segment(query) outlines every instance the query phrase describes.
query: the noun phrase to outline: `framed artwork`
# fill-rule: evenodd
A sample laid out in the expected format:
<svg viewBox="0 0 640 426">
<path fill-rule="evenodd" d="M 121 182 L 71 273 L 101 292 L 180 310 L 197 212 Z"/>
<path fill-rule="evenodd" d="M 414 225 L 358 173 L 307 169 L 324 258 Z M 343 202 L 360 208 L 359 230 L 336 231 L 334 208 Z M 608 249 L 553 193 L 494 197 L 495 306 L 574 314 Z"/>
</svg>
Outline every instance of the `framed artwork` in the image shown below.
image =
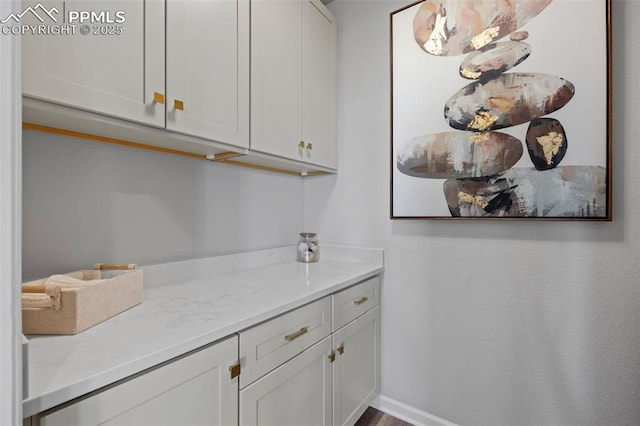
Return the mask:
<svg viewBox="0 0 640 426">
<path fill-rule="evenodd" d="M 446 219 L 457 218 L 492 219 L 611 220 L 611 89 L 611 0 L 423 0 L 390 13 L 391 41 L 391 219 Z"/>
</svg>

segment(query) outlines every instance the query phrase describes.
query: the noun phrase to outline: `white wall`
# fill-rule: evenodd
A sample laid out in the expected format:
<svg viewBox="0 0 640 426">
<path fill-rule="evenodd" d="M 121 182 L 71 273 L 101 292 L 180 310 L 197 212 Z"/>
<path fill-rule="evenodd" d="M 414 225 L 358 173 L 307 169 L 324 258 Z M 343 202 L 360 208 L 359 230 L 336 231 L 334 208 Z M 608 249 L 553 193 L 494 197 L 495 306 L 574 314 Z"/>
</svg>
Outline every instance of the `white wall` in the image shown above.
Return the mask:
<svg viewBox="0 0 640 426">
<path fill-rule="evenodd" d="M 329 7 L 338 18 L 340 175 L 306 180 L 305 184 L 305 227 L 319 233 L 320 242 L 385 247 L 386 263 L 382 294 L 382 394 L 458 424 L 527 425 L 640 424 L 640 185 L 640 130 L 637 125 L 640 114 L 640 29 L 635 21 L 640 15 L 640 1 L 613 1 L 614 57 L 614 221 L 610 223 L 497 222 L 459 221 L 389 221 L 389 13 L 409 3 L 404 1 L 335 0 Z"/>
<path fill-rule="evenodd" d="M 23 275 L 26 280 L 79 269 L 90 268 L 97 262 L 107 262 L 147 264 L 224 254 L 295 244 L 303 227 L 303 179 L 295 177 L 207 162 L 200 160 L 93 142 L 33 131 L 23 131 L 23 222 Z"/>
</svg>

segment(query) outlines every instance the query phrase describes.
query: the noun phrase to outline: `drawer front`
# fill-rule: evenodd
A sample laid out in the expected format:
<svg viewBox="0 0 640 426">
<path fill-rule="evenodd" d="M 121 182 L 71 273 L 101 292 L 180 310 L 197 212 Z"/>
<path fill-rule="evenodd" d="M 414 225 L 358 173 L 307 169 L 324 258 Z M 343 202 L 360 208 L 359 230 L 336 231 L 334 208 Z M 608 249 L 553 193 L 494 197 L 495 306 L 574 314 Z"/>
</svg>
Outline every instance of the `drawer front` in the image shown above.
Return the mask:
<svg viewBox="0 0 640 426">
<path fill-rule="evenodd" d="M 311 346 L 331 333 L 331 295 L 282 315 L 239 333 L 240 337 L 240 360 L 241 364 L 240 387 L 243 388 L 262 376 Z"/>
<path fill-rule="evenodd" d="M 333 295 L 333 327 L 332 331 L 336 331 L 348 323 L 379 304 L 379 275 L 360 283 L 339 292 Z"/>
</svg>

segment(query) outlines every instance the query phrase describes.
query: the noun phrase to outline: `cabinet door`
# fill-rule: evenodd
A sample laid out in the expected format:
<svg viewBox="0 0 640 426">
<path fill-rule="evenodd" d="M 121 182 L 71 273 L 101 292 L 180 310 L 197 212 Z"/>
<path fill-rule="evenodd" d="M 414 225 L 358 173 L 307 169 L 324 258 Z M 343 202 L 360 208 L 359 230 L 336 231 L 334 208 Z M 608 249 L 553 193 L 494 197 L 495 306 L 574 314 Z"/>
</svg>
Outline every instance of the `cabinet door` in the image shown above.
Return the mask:
<svg viewBox="0 0 640 426">
<path fill-rule="evenodd" d="M 336 30 L 335 19 L 320 2 L 315 1 L 304 1 L 303 22 L 303 139 L 305 143 L 304 156 L 305 161 L 327 167 L 337 168 L 336 95 L 337 91 L 336 80 Z"/>
<path fill-rule="evenodd" d="M 38 12 L 23 15 L 21 24 L 39 24 L 49 28 L 67 28 L 66 32 L 58 35 L 47 34 L 35 35 L 27 32 L 23 38 L 23 91 L 24 95 L 116 117 L 164 128 L 164 105 L 154 102 L 154 92 L 164 94 L 164 2 L 151 0 L 122 1 L 72 0 L 58 1 L 42 0 L 36 7 Z M 71 12 L 96 12 L 97 16 L 82 23 L 75 19 Z M 28 8 L 33 2 L 23 1 L 24 8 Z"/>
<path fill-rule="evenodd" d="M 353 425 L 364 412 L 379 391 L 379 328 L 380 308 L 378 306 L 334 333 L 333 337 L 336 354 L 336 359 L 333 365 L 334 404 L 333 425 Z"/>
<path fill-rule="evenodd" d="M 249 0 L 229 0 L 209 1 L 187 0 L 167 0 L 167 81 L 167 114 L 166 125 L 169 130 L 248 148 L 249 139 Z"/>
<path fill-rule="evenodd" d="M 302 2 L 298 0 L 252 0 L 251 6 L 251 149 L 296 160 L 301 160 L 303 151 L 299 146 L 302 135 Z"/>
<path fill-rule="evenodd" d="M 40 416 L 40 426 L 61 425 L 107 425 L 111 426 L 122 425 L 237 425 L 238 393 L 238 378 L 231 379 L 229 369 L 237 360 L 237 337 L 233 337 L 163 366 L 56 411 Z"/>
<path fill-rule="evenodd" d="M 332 409 L 331 362 L 329 358 L 331 351 L 331 335 L 290 360 L 244 389 L 240 391 L 240 426 L 254 425 L 267 426 L 296 426 L 331 425 L 332 419 Z"/>
</svg>

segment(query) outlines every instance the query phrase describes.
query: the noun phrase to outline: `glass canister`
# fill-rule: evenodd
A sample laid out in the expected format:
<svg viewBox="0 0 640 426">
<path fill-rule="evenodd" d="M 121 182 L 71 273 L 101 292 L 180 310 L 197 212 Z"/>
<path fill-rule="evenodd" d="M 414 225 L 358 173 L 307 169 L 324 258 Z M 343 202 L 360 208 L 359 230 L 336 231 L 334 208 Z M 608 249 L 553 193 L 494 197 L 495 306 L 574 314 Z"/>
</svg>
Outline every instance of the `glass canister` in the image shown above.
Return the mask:
<svg viewBox="0 0 640 426">
<path fill-rule="evenodd" d="M 319 259 L 319 247 L 317 238 L 316 233 L 300 233 L 300 238 L 298 242 L 297 249 L 297 259 L 299 262 L 308 263 L 317 262 Z"/>
</svg>

